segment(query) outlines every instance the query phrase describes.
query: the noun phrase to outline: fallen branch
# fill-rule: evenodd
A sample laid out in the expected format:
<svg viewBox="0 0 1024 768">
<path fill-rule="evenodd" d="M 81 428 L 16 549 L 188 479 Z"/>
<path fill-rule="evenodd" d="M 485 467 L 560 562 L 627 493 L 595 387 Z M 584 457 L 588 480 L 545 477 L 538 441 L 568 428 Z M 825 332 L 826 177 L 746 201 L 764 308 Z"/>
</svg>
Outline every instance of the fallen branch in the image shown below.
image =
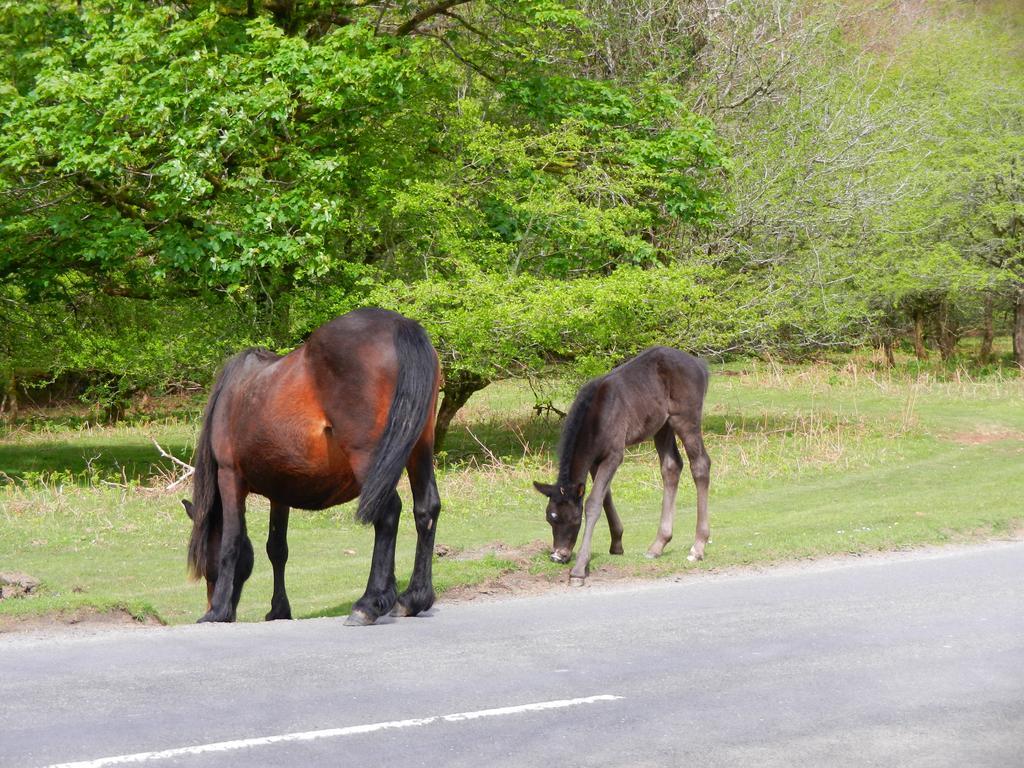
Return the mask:
<svg viewBox="0 0 1024 768">
<path fill-rule="evenodd" d="M 150 438 L 162 457 L 169 459 L 176 465 L 182 469 L 184 473 L 174 479 L 170 484 L 166 486 L 166 490 L 170 491 L 175 489 L 191 478 L 195 471 L 194 467 L 176 457 L 163 449 L 155 439 L 156 438 Z"/>
</svg>

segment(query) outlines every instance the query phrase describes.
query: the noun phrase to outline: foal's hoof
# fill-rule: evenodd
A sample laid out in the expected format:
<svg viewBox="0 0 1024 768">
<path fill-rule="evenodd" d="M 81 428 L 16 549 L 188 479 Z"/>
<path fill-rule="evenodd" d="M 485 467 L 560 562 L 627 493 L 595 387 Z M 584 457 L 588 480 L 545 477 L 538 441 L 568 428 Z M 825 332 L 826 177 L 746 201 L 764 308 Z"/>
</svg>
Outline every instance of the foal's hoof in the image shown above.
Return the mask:
<svg viewBox="0 0 1024 768">
<path fill-rule="evenodd" d="M 585 577 L 571 576 L 570 575 L 569 584 L 570 587 L 581 587 L 585 585 Z"/>
<path fill-rule="evenodd" d="M 695 562 L 704 560 L 704 555 L 702 552 L 698 553 L 691 549 L 691 553 L 686 557 L 689 562 Z"/>
<path fill-rule="evenodd" d="M 374 624 L 376 620 L 361 610 L 353 610 L 346 620 L 345 623 L 346 626 L 368 626 Z"/>
<path fill-rule="evenodd" d="M 644 554 L 647 559 L 657 559 L 662 556 L 662 552 L 657 552 L 649 551 Z"/>
</svg>

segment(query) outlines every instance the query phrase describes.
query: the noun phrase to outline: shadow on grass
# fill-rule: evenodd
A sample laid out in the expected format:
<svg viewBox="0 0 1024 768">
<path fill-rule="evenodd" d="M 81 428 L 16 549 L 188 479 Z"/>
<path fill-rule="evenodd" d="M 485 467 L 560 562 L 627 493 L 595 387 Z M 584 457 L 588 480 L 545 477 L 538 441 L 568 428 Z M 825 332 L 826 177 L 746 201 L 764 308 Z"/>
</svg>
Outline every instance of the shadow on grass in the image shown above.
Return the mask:
<svg viewBox="0 0 1024 768">
<path fill-rule="evenodd" d="M 446 440 L 443 461 L 449 468 L 456 469 L 468 465 L 493 463 L 497 460 L 506 463 L 515 463 L 530 455 L 537 455 L 554 460 L 563 420 L 546 416 L 538 417 L 533 415 L 489 420 L 472 424 L 458 423 L 453 425 Z M 753 415 L 740 412 L 705 414 L 703 421 L 703 434 L 708 435 L 735 436 L 760 434 L 791 435 L 808 431 L 810 415 L 780 413 Z M 815 413 L 813 417 L 817 429 L 838 427 L 843 419 L 831 413 Z"/>
<path fill-rule="evenodd" d="M 334 618 L 349 615 L 356 601 L 352 600 L 328 608 L 315 610 L 296 617 L 301 619 L 320 618 Z"/>
<path fill-rule="evenodd" d="M 122 483 L 143 483 L 154 477 L 171 474 L 173 470 L 172 462 L 162 458 L 152 443 L 134 442 L 96 444 L 69 442 L 33 443 L 0 445 L 0 486 L 12 482 L 19 483 L 71 483 L 83 486 L 90 486 L 102 481 Z M 191 441 L 161 443 L 164 449 L 186 462 L 190 460 L 192 449 Z"/>
<path fill-rule="evenodd" d="M 493 463 L 495 459 L 510 463 L 519 461 L 526 455 L 554 453 L 558 442 L 562 420 L 550 417 L 539 417 L 530 415 L 504 418 L 494 418 L 470 424 L 463 422 L 453 424 L 447 436 L 444 448 L 444 461 L 452 467 L 475 463 Z"/>
<path fill-rule="evenodd" d="M 751 415 L 740 412 L 732 413 L 704 414 L 703 423 L 703 433 L 725 436 L 767 434 L 790 435 L 807 432 L 809 425 L 814 425 L 819 431 L 823 428 L 835 428 L 846 422 L 843 418 L 833 413 L 815 411 L 813 415 L 809 414 L 763 413 L 759 415 Z"/>
<path fill-rule="evenodd" d="M 88 439 L 77 441 L 71 436 L 63 441 L 0 444 L 0 486 L 9 483 L 66 483 L 88 486 L 104 481 L 120 483 L 145 483 L 155 477 L 173 474 L 174 468 L 169 460 L 162 458 L 152 444 L 138 437 L 122 442 L 91 443 Z M 452 470 L 475 465 L 519 462 L 529 455 L 554 460 L 562 424 L 562 418 L 525 414 L 493 418 L 473 423 L 459 422 L 452 425 L 440 461 Z M 751 414 L 730 412 L 705 415 L 703 426 L 705 435 L 792 434 L 807 430 L 807 417 L 797 414 Z M 164 449 L 188 462 L 194 446 L 190 440 L 161 442 Z M 817 429 L 838 426 L 839 420 L 834 414 L 815 413 Z"/>
</svg>

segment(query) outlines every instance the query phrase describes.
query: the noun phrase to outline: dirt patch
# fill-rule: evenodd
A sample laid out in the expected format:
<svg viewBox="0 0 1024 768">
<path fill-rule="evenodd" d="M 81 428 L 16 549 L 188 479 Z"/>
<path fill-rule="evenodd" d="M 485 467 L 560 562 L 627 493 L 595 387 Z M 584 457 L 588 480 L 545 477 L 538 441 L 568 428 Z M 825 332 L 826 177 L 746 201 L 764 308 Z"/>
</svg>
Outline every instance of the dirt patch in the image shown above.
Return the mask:
<svg viewBox="0 0 1024 768">
<path fill-rule="evenodd" d="M 525 566 L 537 555 L 548 550 L 548 545 L 541 540 L 535 540 L 528 544 L 517 547 L 513 547 L 503 542 L 495 541 L 478 548 L 466 550 L 456 547 L 440 544 L 435 547 L 435 555 L 439 558 L 462 561 L 473 560 L 480 560 L 490 555 L 502 560 L 508 560 L 519 566 Z"/>
<path fill-rule="evenodd" d="M 436 556 L 462 560 L 473 560 L 492 555 L 500 559 L 509 561 L 513 564 L 500 574 L 477 584 L 453 587 L 443 593 L 444 602 L 463 602 L 505 599 L 511 597 L 530 596 L 569 589 L 569 565 L 562 572 L 530 573 L 530 565 L 538 554 L 548 555 L 551 543 L 540 540 L 536 540 L 524 546 L 512 547 L 502 542 L 496 542 L 471 550 L 460 550 L 450 547 L 438 548 Z M 622 569 L 612 563 L 605 563 L 591 569 L 587 584 L 599 584 L 611 586 L 651 581 L 650 577 L 645 578 L 636 572 L 636 564 L 629 570 Z"/>
<path fill-rule="evenodd" d="M 950 435 L 949 439 L 956 443 L 963 445 L 981 445 L 1005 441 L 1024 441 L 1024 432 L 999 428 L 994 428 L 990 430 L 977 430 L 969 432 L 961 432 Z"/>
<path fill-rule="evenodd" d="M 75 631 L 88 632 L 98 630 L 117 628 L 162 626 L 153 616 L 139 620 L 127 611 L 120 609 L 103 610 L 87 607 L 82 607 L 67 611 L 38 615 L 0 615 L 0 634 L 28 632 L 46 634 L 64 634 Z"/>
<path fill-rule="evenodd" d="M 22 572 L 10 572 L 6 573 L 0 573 L 0 600 L 14 599 L 24 597 L 32 594 L 40 586 L 40 581 L 34 577 Z"/>
</svg>

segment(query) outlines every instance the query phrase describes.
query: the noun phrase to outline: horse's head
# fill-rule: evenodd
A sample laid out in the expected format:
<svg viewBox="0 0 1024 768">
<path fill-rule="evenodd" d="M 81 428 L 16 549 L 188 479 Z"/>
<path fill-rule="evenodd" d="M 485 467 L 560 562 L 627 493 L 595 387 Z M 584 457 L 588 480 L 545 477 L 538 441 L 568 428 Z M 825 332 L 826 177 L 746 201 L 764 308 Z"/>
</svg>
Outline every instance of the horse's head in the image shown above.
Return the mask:
<svg viewBox="0 0 1024 768">
<path fill-rule="evenodd" d="M 582 522 L 584 487 L 582 483 L 565 486 L 543 484 L 535 482 L 534 486 L 540 493 L 548 498 L 546 518 L 551 526 L 553 535 L 553 549 L 550 557 L 555 562 L 568 563 L 575 545 Z"/>
<path fill-rule="evenodd" d="M 201 542 L 201 546 L 190 545 L 190 560 L 195 557 L 195 561 L 191 566 L 196 578 L 205 577 L 207 582 L 208 604 L 212 596 L 217 577 L 217 569 L 219 557 L 220 531 L 220 526 L 209 526 L 204 524 L 207 520 L 207 516 L 201 516 L 197 522 L 196 517 L 197 511 L 191 500 L 182 499 L 181 502 L 189 518 L 193 523 L 193 542 Z"/>
</svg>

